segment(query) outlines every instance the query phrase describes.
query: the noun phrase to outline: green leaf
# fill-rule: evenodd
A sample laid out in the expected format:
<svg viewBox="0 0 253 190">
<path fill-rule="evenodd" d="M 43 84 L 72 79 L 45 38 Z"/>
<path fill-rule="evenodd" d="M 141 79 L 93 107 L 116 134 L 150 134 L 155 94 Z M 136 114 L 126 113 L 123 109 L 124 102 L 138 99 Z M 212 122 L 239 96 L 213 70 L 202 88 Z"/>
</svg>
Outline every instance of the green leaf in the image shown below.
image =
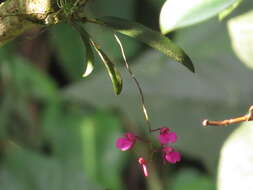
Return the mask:
<svg viewBox="0 0 253 190">
<path fill-rule="evenodd" d="M 217 189 L 220 190 L 239 190 L 237 189 L 249 190 L 253 189 L 252 179 L 253 177 L 253 148 L 252 150 L 253 142 L 253 122 L 245 122 L 240 127 L 236 128 L 233 132 L 228 138 L 222 148 L 220 155 L 219 165 L 218 172 L 218 176 Z"/>
<path fill-rule="evenodd" d="M 232 5 L 239 0 L 186 0 L 188 1 L 182 0 L 167 0 L 163 6 L 160 15 L 160 27 L 163 34 L 167 33 L 176 29 L 184 27 L 198 23 L 212 17 L 217 15 L 219 13 L 225 9 L 226 9 Z"/>
<path fill-rule="evenodd" d="M 123 19 L 114 17 L 104 17 L 96 20 L 97 23 L 109 27 L 118 32 L 123 34 L 137 39 L 150 46 L 151 47 L 160 51 L 171 58 L 187 67 L 187 68 L 193 72 L 195 70 L 191 60 L 185 52 L 178 46 L 171 41 L 171 40 L 157 32 L 150 29 L 141 24 Z"/>
<path fill-rule="evenodd" d="M 122 130 L 120 121 L 113 113 L 103 112 L 98 112 L 82 120 L 80 127 L 80 135 L 82 138 L 81 144 L 83 148 L 83 157 L 84 169 L 87 173 L 91 174 L 91 177 L 103 186 L 112 189 L 125 189 L 122 185 L 120 174 L 125 165 L 124 161 L 128 155 L 123 155 L 122 152 L 118 151 L 114 146 L 116 138 L 122 134 Z M 110 171 L 110 175 L 108 175 L 108 170 Z"/>
<path fill-rule="evenodd" d="M 121 76 L 119 72 L 109 58 L 101 49 L 95 42 L 91 40 L 91 42 L 105 66 L 108 72 L 110 77 L 113 84 L 113 87 L 116 94 L 119 95 L 122 89 L 122 81 Z"/>
<path fill-rule="evenodd" d="M 253 51 L 252 47 L 253 39 L 253 30 L 252 26 L 253 20 L 253 10 L 242 15 L 229 20 L 228 25 L 229 33 L 230 35 L 233 48 L 236 54 L 243 63 L 250 68 L 253 69 Z"/>
<path fill-rule="evenodd" d="M 222 20 L 230 14 L 241 4 L 242 0 L 237 0 L 236 2 L 231 5 L 231 6 L 219 13 L 219 20 Z"/>
<path fill-rule="evenodd" d="M 94 64 L 93 66 L 94 61 L 94 57 L 92 49 L 90 42 L 90 38 L 88 33 L 86 32 L 84 28 L 76 23 L 72 23 L 72 24 L 77 31 L 79 32 L 83 43 L 86 49 L 86 59 L 85 70 L 82 76 L 85 77 L 89 76 L 92 72 L 94 68 Z"/>
<path fill-rule="evenodd" d="M 55 50 L 56 55 L 60 62 L 61 69 L 67 74 L 68 79 L 73 80 L 79 80 L 81 75 L 83 71 L 79 68 L 82 68 L 85 55 L 84 54 L 85 49 L 84 48 L 81 40 L 79 35 L 73 28 L 66 24 L 61 24 L 53 26 L 50 30 L 50 41 L 52 45 L 52 46 Z"/>
<path fill-rule="evenodd" d="M 113 113 L 107 110 L 100 112 L 94 112 L 86 111 L 85 109 L 76 107 L 73 109 L 62 110 L 63 106 L 54 105 L 50 108 L 44 113 L 43 124 L 43 134 L 47 137 L 47 141 L 52 143 L 52 148 L 54 151 L 52 157 L 58 160 L 65 165 L 69 166 L 69 168 L 81 170 L 79 171 L 87 177 L 87 180 L 92 181 L 98 185 L 112 189 L 117 189 L 124 190 L 121 179 L 121 175 L 122 171 L 125 166 L 125 162 L 129 155 L 122 154 L 122 152 L 115 148 L 115 141 L 122 133 L 121 120 Z M 107 174 L 109 170 L 110 175 Z"/>
<path fill-rule="evenodd" d="M 153 8 L 154 7 L 157 11 L 160 11 L 161 8 L 165 1 L 166 0 L 147 0 L 147 3 L 151 4 Z"/>
</svg>

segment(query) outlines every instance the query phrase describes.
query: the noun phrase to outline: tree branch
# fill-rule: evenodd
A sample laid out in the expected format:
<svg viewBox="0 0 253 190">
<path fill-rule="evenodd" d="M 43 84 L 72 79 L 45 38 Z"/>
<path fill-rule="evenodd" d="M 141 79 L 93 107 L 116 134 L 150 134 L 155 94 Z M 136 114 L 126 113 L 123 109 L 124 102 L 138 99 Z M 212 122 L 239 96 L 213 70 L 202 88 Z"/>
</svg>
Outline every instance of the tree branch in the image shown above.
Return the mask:
<svg viewBox="0 0 253 190">
<path fill-rule="evenodd" d="M 203 126 L 225 126 L 229 125 L 243 122 L 248 121 L 252 121 L 253 119 L 253 104 L 249 109 L 248 113 L 242 116 L 234 118 L 221 121 L 216 121 L 204 120 L 202 123 Z"/>
<path fill-rule="evenodd" d="M 57 24 L 71 19 L 78 20 L 84 16 L 84 12 L 83 9 L 88 1 L 89 0 L 69 0 L 60 2 L 60 5 L 56 4 L 58 0 L 4 0 L 0 5 L 0 47 L 9 41 L 21 34 L 25 31 L 34 27 L 39 27 L 49 25 Z"/>
<path fill-rule="evenodd" d="M 55 5 L 55 0 L 4 0 L 0 5 L 0 46 L 2 46 L 9 41 L 13 39 L 25 31 L 34 27 L 40 27 L 42 23 L 46 23 L 48 18 L 49 14 L 54 13 L 58 10 Z"/>
</svg>

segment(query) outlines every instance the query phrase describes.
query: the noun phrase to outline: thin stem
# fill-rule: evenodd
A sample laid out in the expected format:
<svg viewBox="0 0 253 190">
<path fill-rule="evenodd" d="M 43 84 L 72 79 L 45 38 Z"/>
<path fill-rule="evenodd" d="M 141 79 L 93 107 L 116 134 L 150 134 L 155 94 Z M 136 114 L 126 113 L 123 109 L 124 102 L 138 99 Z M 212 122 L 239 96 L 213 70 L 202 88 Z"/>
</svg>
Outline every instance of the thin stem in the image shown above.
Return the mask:
<svg viewBox="0 0 253 190">
<path fill-rule="evenodd" d="M 148 114 L 147 109 L 145 103 L 144 95 L 141 87 L 138 81 L 132 71 L 127 61 L 125 54 L 124 49 L 120 40 L 116 34 L 114 34 L 114 36 L 120 48 L 125 64 L 126 68 L 132 79 L 136 85 L 137 88 L 139 92 L 141 102 L 141 106 L 143 111 L 146 123 L 148 127 L 150 134 L 152 131 L 151 124 Z"/>
<path fill-rule="evenodd" d="M 246 115 L 234 118 L 221 121 L 214 121 L 204 120 L 202 123 L 203 126 L 225 126 L 229 125 L 243 122 L 248 121 L 249 121 L 253 120 L 253 104 L 249 109 L 248 114 L 246 114 Z"/>
<path fill-rule="evenodd" d="M 160 131 L 161 128 L 155 128 L 157 129 L 152 129 L 151 132 L 155 132 Z"/>
<path fill-rule="evenodd" d="M 151 144 L 151 141 L 145 139 L 139 136 L 136 136 L 136 138 L 140 141 L 144 143 Z"/>
</svg>

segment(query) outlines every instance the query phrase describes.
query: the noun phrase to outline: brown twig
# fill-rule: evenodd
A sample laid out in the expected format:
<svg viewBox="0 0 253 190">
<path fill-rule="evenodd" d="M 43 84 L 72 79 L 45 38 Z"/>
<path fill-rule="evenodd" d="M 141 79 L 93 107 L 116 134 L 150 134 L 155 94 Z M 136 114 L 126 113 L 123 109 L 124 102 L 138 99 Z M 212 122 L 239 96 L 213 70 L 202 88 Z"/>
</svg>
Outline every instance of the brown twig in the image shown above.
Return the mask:
<svg viewBox="0 0 253 190">
<path fill-rule="evenodd" d="M 204 120 L 202 123 L 203 126 L 226 126 L 232 124 L 240 123 L 242 122 L 249 121 L 253 120 L 253 104 L 249 109 L 248 113 L 247 114 L 243 116 L 230 119 L 221 121 L 214 121 Z"/>
</svg>

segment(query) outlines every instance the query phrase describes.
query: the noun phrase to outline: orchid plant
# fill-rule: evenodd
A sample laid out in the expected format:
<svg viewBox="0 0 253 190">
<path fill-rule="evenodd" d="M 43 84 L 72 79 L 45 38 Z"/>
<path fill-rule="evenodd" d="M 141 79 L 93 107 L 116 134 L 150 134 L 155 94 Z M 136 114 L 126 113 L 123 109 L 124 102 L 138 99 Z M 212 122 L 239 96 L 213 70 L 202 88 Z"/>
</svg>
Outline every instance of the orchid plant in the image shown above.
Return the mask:
<svg viewBox="0 0 253 190">
<path fill-rule="evenodd" d="M 159 129 L 159 134 L 158 139 L 161 147 L 159 147 L 155 149 L 149 150 L 155 152 L 161 151 L 160 152 L 162 153 L 162 157 L 166 164 L 167 163 L 171 163 L 173 164 L 180 161 L 181 159 L 181 154 L 171 147 L 170 143 L 175 143 L 177 140 L 177 134 L 174 132 L 170 132 L 170 128 L 164 127 L 161 128 L 152 130 L 152 132 L 158 131 Z M 142 139 L 133 133 L 127 132 L 129 133 L 125 133 L 123 137 L 118 138 L 116 141 L 116 148 L 117 148 L 122 151 L 126 151 L 132 149 L 134 146 L 137 140 L 141 140 L 143 143 Z M 149 175 L 148 171 L 147 162 L 143 157 L 138 157 L 138 162 L 141 166 L 144 176 L 148 176 Z"/>
</svg>

